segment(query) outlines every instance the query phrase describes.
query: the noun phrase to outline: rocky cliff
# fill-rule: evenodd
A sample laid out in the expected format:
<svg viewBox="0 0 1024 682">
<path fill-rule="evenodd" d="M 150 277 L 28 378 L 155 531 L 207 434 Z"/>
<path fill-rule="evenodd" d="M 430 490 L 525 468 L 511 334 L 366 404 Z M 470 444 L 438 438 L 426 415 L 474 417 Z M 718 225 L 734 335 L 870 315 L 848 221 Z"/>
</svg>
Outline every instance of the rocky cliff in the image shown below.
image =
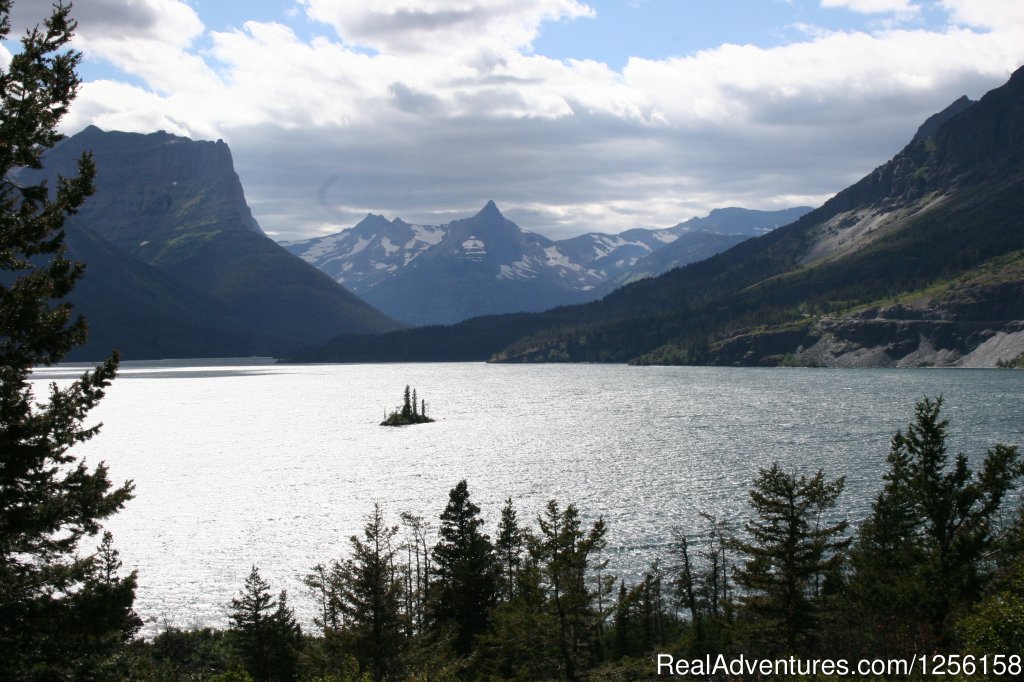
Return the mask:
<svg viewBox="0 0 1024 682">
<path fill-rule="evenodd" d="M 187 355 L 210 346 L 201 342 L 204 337 L 224 340 L 210 351 L 220 355 L 276 354 L 313 339 L 323 340 L 343 332 L 375 332 L 396 329 L 399 325 L 305 262 L 284 250 L 261 231 L 248 206 L 227 145 L 223 142 L 195 141 L 161 132 L 147 135 L 106 131 L 90 127 L 60 143 L 45 156 L 43 175 L 74 174 L 81 153 L 92 152 L 96 165 L 95 193 L 66 224 L 73 253 L 87 264 L 88 299 L 80 292 L 72 301 L 92 319 L 96 334 L 108 338 L 152 338 L 152 344 L 132 343 L 131 358 Z M 126 314 L 132 306 L 119 306 L 117 300 L 132 298 L 142 276 L 151 295 L 149 315 Z M 192 298 L 201 303 L 188 315 L 181 304 Z M 110 248 L 97 248 L 97 239 L 107 243 Z M 117 251 L 120 257 L 100 257 Z"/>
<path fill-rule="evenodd" d="M 768 331 L 739 332 L 712 346 L 709 360 L 711 364 L 747 366 L 908 367 L 990 367 L 1024 354 L 1024 269 L 1019 261 L 1012 266 L 1017 278 L 999 281 L 984 277 L 952 285 L 940 294 L 913 299 L 908 302 L 871 307 L 840 317 L 827 316 Z"/>
</svg>

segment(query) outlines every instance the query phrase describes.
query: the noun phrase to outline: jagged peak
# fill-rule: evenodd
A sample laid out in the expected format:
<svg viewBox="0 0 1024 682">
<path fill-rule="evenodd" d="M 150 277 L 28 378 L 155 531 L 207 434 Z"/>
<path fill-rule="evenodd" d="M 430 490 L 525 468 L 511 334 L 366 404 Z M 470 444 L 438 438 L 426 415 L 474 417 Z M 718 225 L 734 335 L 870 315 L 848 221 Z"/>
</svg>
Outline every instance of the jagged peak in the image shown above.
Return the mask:
<svg viewBox="0 0 1024 682">
<path fill-rule="evenodd" d="M 368 212 L 365 217 L 356 224 L 354 228 L 362 228 L 393 224 L 392 222 L 382 215 L 371 213 L 373 212 Z"/>
<path fill-rule="evenodd" d="M 963 111 L 973 106 L 976 102 L 963 95 L 941 111 L 929 117 L 918 129 L 914 136 L 914 140 L 927 138 L 932 135 L 948 121 Z"/>
<path fill-rule="evenodd" d="M 495 217 L 502 218 L 504 217 L 493 200 L 489 200 L 477 215 L 476 217 Z"/>
</svg>

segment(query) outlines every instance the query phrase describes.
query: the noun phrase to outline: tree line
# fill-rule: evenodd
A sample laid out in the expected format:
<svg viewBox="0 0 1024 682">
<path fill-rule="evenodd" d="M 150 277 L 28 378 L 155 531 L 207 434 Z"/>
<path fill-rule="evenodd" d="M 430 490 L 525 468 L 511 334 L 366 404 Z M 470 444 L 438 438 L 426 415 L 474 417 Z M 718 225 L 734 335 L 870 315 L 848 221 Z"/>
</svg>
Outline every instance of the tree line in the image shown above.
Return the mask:
<svg viewBox="0 0 1024 682">
<path fill-rule="evenodd" d="M 1006 504 L 1024 472 L 1017 448 L 995 445 L 972 471 L 963 455 L 950 456 L 946 448 L 947 421 L 940 417 L 942 401 L 926 399 L 917 404 L 913 422 L 892 437 L 884 481 L 867 518 L 853 526 L 834 515 L 844 479 L 783 470 L 777 463 L 760 470 L 750 485 L 748 518 L 737 527 L 706 513 L 675 532 L 671 549 L 633 583 L 611 576 L 602 557 L 608 527 L 603 519 L 587 522 L 578 507 L 551 500 L 531 523 L 523 523 L 511 497 L 504 503 L 493 538 L 483 531 L 486 524 L 463 479 L 452 489 L 435 528 L 424 518 L 403 513 L 396 524 L 375 504 L 360 534 L 350 537 L 347 556 L 314 566 L 303 580 L 317 610 L 312 630 L 302 633 L 283 593 L 275 600 L 255 567 L 232 607 L 232 627 L 225 632 L 168 630 L 140 648 L 149 679 L 359 680 L 626 680 L 657 679 L 656 654 L 692 659 L 705 656 L 820 659 L 909 658 L 925 653 L 1014 654 L 1024 650 L 1024 507 Z M 208 648 L 220 643 L 220 656 L 210 658 Z"/>
</svg>

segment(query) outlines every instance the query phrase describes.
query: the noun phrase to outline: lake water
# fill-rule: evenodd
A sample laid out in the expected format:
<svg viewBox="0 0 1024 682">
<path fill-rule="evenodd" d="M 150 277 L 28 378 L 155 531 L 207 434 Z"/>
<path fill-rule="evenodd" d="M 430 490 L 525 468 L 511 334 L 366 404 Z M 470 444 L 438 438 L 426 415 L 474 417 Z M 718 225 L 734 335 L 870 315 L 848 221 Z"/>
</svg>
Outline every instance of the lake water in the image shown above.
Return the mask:
<svg viewBox="0 0 1024 682">
<path fill-rule="evenodd" d="M 136 607 L 151 634 L 164 625 L 224 625 L 228 606 L 254 563 L 276 591 L 285 587 L 301 617 L 313 611 L 299 579 L 312 565 L 342 556 L 376 500 L 395 524 L 403 510 L 437 520 L 452 486 L 464 477 L 492 532 L 505 498 L 512 496 L 523 520 L 534 519 L 548 499 L 576 503 L 587 520 L 602 516 L 607 520 L 609 570 L 635 578 L 654 557 L 667 551 L 675 526 L 697 527 L 700 509 L 737 521 L 746 515 L 746 492 L 758 468 L 777 460 L 789 469 L 848 477 L 839 515 L 860 520 L 880 484 L 890 435 L 910 422 L 915 400 L 943 394 L 953 450 L 978 455 L 995 443 L 1024 444 L 1024 372 L 989 370 L 859 370 L 459 364 L 319 365 L 204 363 L 127 363 L 92 417 L 105 423 L 99 436 L 79 450 L 92 463 L 107 461 L 114 481 L 134 479 L 137 496 L 109 524 L 126 567 L 140 572 Z M 377 426 L 386 411 L 398 405 L 406 383 L 418 389 L 436 423 L 396 429 Z M 64 381 L 76 371 L 63 367 L 38 371 L 38 381 Z"/>
</svg>

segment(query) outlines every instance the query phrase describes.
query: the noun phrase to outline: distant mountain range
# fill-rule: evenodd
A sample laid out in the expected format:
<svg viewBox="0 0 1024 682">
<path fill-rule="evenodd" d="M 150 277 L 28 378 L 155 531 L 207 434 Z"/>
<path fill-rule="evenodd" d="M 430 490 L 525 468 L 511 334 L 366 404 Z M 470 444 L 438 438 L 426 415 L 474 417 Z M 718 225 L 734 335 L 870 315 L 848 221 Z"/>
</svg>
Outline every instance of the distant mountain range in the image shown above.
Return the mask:
<svg viewBox="0 0 1024 682">
<path fill-rule="evenodd" d="M 287 250 L 309 262 L 388 315 L 414 325 L 448 324 L 481 315 L 544 310 L 557 306 L 594 300 L 630 281 L 658 275 L 673 268 L 706 258 L 749 238 L 795 220 L 812 208 L 800 207 L 777 211 L 755 211 L 737 208 L 717 209 L 705 218 L 695 218 L 666 229 L 632 229 L 617 235 L 591 233 L 558 242 L 524 230 L 504 217 L 492 200 L 477 215 L 438 226 L 416 225 L 371 214 L 354 227 L 332 235 L 282 244 Z"/>
<path fill-rule="evenodd" d="M 161 132 L 148 135 L 104 131 L 91 126 L 50 150 L 44 158 L 45 171 L 21 172 L 25 181 L 76 173 L 77 160 L 86 149 L 93 153 L 97 169 L 96 192 L 65 225 L 70 256 L 87 264 L 86 273 L 70 297 L 77 310 L 84 313 L 91 329 L 87 344 L 75 350 L 69 359 L 96 359 L 117 348 L 129 359 L 172 357 L 274 355 L 299 344 L 324 341 L 342 332 L 377 332 L 401 328 L 400 324 L 380 313 L 311 266 L 288 253 L 262 232 L 248 208 L 226 143 L 198 142 Z"/>
<path fill-rule="evenodd" d="M 621 287 L 599 301 L 536 313 L 475 318 L 453 326 L 408 330 L 372 337 L 348 335 L 295 355 L 296 359 L 338 360 L 413 359 L 491 359 L 501 361 L 574 361 L 759 365 L 906 366 L 938 365 L 987 366 L 1024 354 L 1024 72 L 1021 68 L 1006 83 L 975 102 L 963 98 L 924 123 L 912 141 L 892 159 L 796 222 L 743 242 L 708 259 Z"/>
</svg>

